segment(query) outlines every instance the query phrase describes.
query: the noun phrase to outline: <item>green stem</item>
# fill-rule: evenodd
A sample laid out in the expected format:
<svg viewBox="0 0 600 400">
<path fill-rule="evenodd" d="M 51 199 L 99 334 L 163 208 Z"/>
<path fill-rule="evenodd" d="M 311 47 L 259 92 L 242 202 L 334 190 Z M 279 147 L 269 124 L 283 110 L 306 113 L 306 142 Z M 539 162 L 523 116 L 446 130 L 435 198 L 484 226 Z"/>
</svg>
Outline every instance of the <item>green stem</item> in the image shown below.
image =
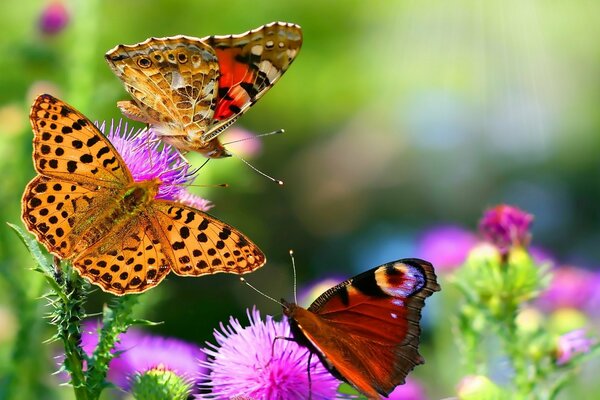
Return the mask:
<svg viewBox="0 0 600 400">
<path fill-rule="evenodd" d="M 62 339 L 65 350 L 65 366 L 70 375 L 73 388 L 77 400 L 87 400 L 92 398 L 86 383 L 86 379 L 83 367 L 86 356 L 81 346 L 81 321 L 85 316 L 85 312 L 82 305 L 87 295 L 87 285 L 77 273 L 71 270 L 67 275 L 63 286 L 65 289 L 62 293 L 58 293 L 58 297 L 57 301 L 61 303 L 59 312 L 57 316 L 58 330 L 58 336 Z M 59 267 L 55 259 L 55 269 L 59 272 Z"/>
<path fill-rule="evenodd" d="M 126 332 L 129 327 L 135 322 L 132 312 L 133 307 L 138 303 L 139 295 L 127 295 L 125 296 L 117 297 L 109 306 L 105 307 L 103 314 L 103 325 L 99 334 L 99 341 L 92 357 L 89 361 L 89 367 L 87 371 L 87 386 L 96 399 L 105 387 L 105 380 L 108 369 L 109 363 L 114 356 L 113 350 L 120 334 Z"/>
<path fill-rule="evenodd" d="M 515 321 L 516 317 L 516 310 L 508 314 L 512 317 L 506 319 L 504 323 L 505 329 L 500 332 L 500 337 L 503 342 L 504 348 L 511 362 L 514 372 L 514 385 L 517 391 L 518 398 L 526 399 L 533 399 L 537 398 L 534 389 L 535 383 L 529 379 L 527 369 L 527 362 L 523 355 L 521 346 L 523 345 L 519 339 L 518 332 L 518 328 Z"/>
</svg>

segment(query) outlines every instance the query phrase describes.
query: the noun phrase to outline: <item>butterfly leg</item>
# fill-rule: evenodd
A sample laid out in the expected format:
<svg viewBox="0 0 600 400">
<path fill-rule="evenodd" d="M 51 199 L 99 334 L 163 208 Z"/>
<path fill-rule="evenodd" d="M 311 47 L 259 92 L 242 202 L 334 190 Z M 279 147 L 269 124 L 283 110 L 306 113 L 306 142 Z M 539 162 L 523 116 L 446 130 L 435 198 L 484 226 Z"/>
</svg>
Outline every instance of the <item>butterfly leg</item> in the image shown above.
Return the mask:
<svg viewBox="0 0 600 400">
<path fill-rule="evenodd" d="M 309 351 L 309 356 L 307 366 L 308 386 L 308 399 L 311 400 L 312 400 L 312 382 L 310 370 L 311 364 L 311 360 L 313 355 L 313 351 Z"/>
<path fill-rule="evenodd" d="M 277 339 L 278 340 L 279 339 L 289 341 L 297 342 L 297 340 L 295 338 L 291 337 L 280 336 L 276 336 L 272 342 L 271 355 L 269 359 L 269 361 L 266 366 L 268 366 L 273 358 L 274 356 L 274 347 Z"/>
</svg>

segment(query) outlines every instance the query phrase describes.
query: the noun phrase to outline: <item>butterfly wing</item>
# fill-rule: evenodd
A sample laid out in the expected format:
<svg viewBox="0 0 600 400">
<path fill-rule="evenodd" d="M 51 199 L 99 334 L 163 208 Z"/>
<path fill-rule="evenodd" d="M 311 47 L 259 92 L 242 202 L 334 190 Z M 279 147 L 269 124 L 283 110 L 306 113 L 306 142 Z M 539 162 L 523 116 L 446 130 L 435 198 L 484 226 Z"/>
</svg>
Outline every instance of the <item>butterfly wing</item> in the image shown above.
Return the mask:
<svg viewBox="0 0 600 400">
<path fill-rule="evenodd" d="M 166 201 L 156 201 L 153 207 L 154 225 L 157 230 L 161 230 L 161 235 L 172 250 L 173 269 L 176 274 L 186 276 L 198 276 L 223 272 L 241 274 L 251 272 L 265 264 L 266 260 L 265 256 L 260 249 L 239 231 L 225 223 L 205 213 L 195 209 L 178 203 Z"/>
<path fill-rule="evenodd" d="M 30 120 L 34 132 L 33 147 L 33 157 L 35 169 L 39 174 L 85 185 L 92 187 L 120 188 L 134 181 L 121 157 L 112 145 L 91 121 L 78 111 L 62 101 L 47 94 L 42 94 L 36 99 L 31 109 Z"/>
<path fill-rule="evenodd" d="M 124 114 L 142 122 L 151 123 L 161 136 L 179 136 L 189 140 L 206 132 L 213 118 L 219 73 L 219 65 L 213 49 L 199 39 L 180 35 L 172 37 L 158 38 L 150 38 L 143 42 L 133 45 L 119 45 L 107 52 L 105 58 L 112 70 L 117 75 L 133 98 L 134 102 L 119 102 L 119 106 Z"/>
<path fill-rule="evenodd" d="M 79 273 L 91 282 L 99 286 L 105 291 L 118 295 L 141 293 L 159 284 L 169 273 L 173 264 L 169 256 L 169 251 L 164 245 L 150 218 L 147 213 L 142 213 L 128 220 L 126 224 L 116 226 L 106 235 L 102 241 L 86 249 L 73 261 L 73 265 Z"/>
<path fill-rule="evenodd" d="M 50 252 L 62 258 L 69 258 L 75 253 L 83 231 L 94 223 L 94 219 L 85 217 L 91 215 L 97 215 L 106 201 L 106 196 L 96 193 L 92 188 L 55 178 L 37 175 L 27 186 L 24 193 L 22 203 L 22 218 L 29 231 L 34 233 L 39 241 L 43 243 Z"/>
<path fill-rule="evenodd" d="M 62 258 L 69 258 L 79 251 L 78 244 L 81 240 L 81 233 L 94 224 L 96 215 L 110 202 L 111 195 L 129 183 L 132 178 L 123 161 L 112 145 L 96 127 L 84 116 L 65 103 L 49 95 L 40 95 L 32 106 L 30 118 L 34 133 L 33 146 L 34 168 L 42 175 L 35 177 L 27 186 L 22 197 L 22 219 L 27 227 L 50 252 Z"/>
<path fill-rule="evenodd" d="M 417 365 L 423 363 L 418 348 L 420 331 L 419 322 L 425 298 L 440 290 L 432 265 L 419 259 L 404 259 L 377 267 L 340 284 L 321 295 L 307 310 L 296 308 L 294 320 L 301 332 L 317 350 L 327 365 L 363 393 L 377 399 L 379 394 L 387 395 L 398 385 L 403 383 L 407 374 Z"/>
<path fill-rule="evenodd" d="M 242 34 L 223 36 L 212 36 L 201 39 L 205 43 L 212 47 L 217 55 L 221 74 L 218 86 L 218 99 L 214 115 L 214 121 L 208 132 L 203 135 L 203 141 L 209 141 L 215 137 L 245 112 L 261 97 L 267 92 L 289 67 L 299 52 L 302 42 L 302 32 L 300 26 L 290 23 L 274 22 Z"/>
</svg>

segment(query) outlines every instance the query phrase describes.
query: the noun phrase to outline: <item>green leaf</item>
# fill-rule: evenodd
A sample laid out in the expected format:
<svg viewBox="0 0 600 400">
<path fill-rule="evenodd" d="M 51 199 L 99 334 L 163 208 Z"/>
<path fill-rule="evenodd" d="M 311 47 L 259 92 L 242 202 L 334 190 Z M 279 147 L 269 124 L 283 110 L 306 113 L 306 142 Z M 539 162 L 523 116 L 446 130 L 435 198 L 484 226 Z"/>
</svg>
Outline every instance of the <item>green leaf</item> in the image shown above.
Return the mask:
<svg viewBox="0 0 600 400">
<path fill-rule="evenodd" d="M 37 264 L 36 270 L 37 270 L 52 278 L 53 279 L 54 274 L 54 270 L 52 264 L 42 252 L 37 241 L 18 226 L 14 224 L 7 222 L 7 225 L 16 233 L 27 248 Z"/>
</svg>

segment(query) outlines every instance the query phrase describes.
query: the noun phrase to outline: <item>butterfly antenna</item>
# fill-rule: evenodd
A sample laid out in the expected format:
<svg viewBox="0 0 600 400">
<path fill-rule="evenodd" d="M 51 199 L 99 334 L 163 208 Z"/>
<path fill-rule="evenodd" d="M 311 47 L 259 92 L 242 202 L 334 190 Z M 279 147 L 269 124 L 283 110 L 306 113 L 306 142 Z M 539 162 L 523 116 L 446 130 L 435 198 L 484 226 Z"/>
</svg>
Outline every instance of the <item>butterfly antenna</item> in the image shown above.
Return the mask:
<svg viewBox="0 0 600 400">
<path fill-rule="evenodd" d="M 247 161 L 241 157 L 230 152 L 230 153 L 233 157 L 237 158 L 246 164 L 246 165 L 259 174 L 275 183 L 282 186 L 284 183 L 282 180 L 276 179 L 259 170 Z"/>
<path fill-rule="evenodd" d="M 291 259 L 293 271 L 293 287 L 294 301 L 297 305 L 298 304 L 297 295 L 297 272 L 295 264 L 295 260 L 293 250 L 290 250 L 289 253 Z"/>
<path fill-rule="evenodd" d="M 250 140 L 254 140 L 258 138 L 274 135 L 286 133 L 284 129 L 279 129 L 274 131 L 260 134 L 249 137 L 239 139 L 231 141 L 226 143 L 222 143 L 224 146 L 227 145 L 238 143 Z"/>
<path fill-rule="evenodd" d="M 284 304 L 272 297 L 266 294 L 258 289 L 248 282 L 245 278 L 241 277 L 239 278 L 242 284 L 243 283 L 261 295 L 268 299 L 280 305 L 285 308 L 287 308 Z"/>
</svg>

